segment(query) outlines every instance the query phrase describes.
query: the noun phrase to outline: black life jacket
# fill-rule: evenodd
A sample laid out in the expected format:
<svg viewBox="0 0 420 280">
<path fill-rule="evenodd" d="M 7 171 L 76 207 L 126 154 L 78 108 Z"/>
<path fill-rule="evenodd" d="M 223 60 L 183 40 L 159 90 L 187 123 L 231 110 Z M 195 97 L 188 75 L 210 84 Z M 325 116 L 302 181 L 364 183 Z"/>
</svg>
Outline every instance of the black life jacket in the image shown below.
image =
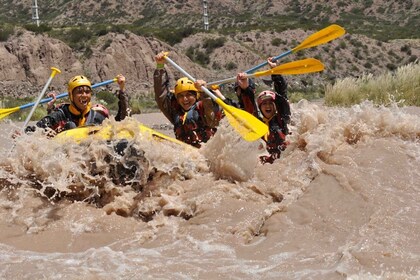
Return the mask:
<svg viewBox="0 0 420 280">
<path fill-rule="evenodd" d="M 262 138 L 266 143 L 266 147 L 267 151 L 271 154 L 276 154 L 280 155 L 281 151 L 283 151 L 286 147 L 286 133 L 285 135 L 286 129 L 286 125 L 284 121 L 278 113 L 269 120 L 264 118 L 263 120 L 269 127 L 269 134 L 262 137 Z"/>
<path fill-rule="evenodd" d="M 55 108 L 53 112 L 39 121 L 36 125 L 39 127 L 45 128 L 49 127 L 58 133 L 62 131 L 77 127 L 79 122 L 80 116 L 75 115 L 70 112 L 70 104 L 60 104 Z M 88 114 L 84 125 L 100 125 L 109 115 L 107 109 L 100 105 L 94 105 L 91 109 Z"/>
</svg>

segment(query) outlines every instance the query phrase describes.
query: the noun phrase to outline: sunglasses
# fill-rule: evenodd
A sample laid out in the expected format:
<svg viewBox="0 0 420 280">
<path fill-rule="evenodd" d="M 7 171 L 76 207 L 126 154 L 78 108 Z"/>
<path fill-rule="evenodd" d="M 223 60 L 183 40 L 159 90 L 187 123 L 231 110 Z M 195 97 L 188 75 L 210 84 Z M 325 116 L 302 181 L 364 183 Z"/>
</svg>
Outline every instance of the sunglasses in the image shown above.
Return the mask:
<svg viewBox="0 0 420 280">
<path fill-rule="evenodd" d="M 80 87 L 76 87 L 73 91 L 73 93 L 78 94 L 82 94 L 84 92 L 88 94 L 92 93 L 92 89 L 90 87 L 86 86 L 78 86 Z"/>
</svg>

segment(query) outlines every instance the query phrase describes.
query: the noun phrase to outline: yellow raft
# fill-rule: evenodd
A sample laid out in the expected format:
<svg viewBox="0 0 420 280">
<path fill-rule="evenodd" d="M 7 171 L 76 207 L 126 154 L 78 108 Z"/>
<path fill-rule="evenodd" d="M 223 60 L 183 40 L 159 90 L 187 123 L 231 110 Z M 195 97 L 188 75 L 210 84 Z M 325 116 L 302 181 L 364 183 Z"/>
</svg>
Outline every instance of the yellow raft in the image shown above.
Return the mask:
<svg viewBox="0 0 420 280">
<path fill-rule="evenodd" d="M 159 132 L 152 129 L 140 123 L 136 125 L 138 127 L 126 126 L 121 126 L 123 127 L 109 125 L 97 126 L 87 126 L 79 127 L 67 130 L 60 133 L 53 138 L 60 141 L 64 141 L 70 139 L 79 143 L 84 140 L 90 138 L 102 140 L 110 140 L 129 139 L 133 139 L 137 133 L 142 133 L 142 135 L 149 136 L 155 140 L 160 140 L 169 141 L 176 144 L 186 146 L 190 146 L 183 142 Z"/>
</svg>

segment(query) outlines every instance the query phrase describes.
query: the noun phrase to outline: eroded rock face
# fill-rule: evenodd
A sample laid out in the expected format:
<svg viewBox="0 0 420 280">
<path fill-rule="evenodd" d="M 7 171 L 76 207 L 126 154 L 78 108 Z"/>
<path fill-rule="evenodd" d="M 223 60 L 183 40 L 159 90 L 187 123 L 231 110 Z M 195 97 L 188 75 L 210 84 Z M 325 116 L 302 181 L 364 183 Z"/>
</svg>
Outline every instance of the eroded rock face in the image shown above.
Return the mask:
<svg viewBox="0 0 420 280">
<path fill-rule="evenodd" d="M 93 83 L 111 79 L 121 73 L 127 77 L 127 90 L 133 95 L 142 95 L 151 93 L 153 85 L 153 72 L 155 68 L 154 55 L 158 52 L 164 50 L 170 51 L 173 59 L 193 75 L 201 75 L 210 71 L 195 64 L 184 55 L 180 54 L 170 46 L 155 39 L 138 36 L 129 32 L 122 34 L 110 33 L 99 38 L 91 47 L 92 55 L 87 58 L 81 53 L 77 53 L 62 41 L 41 34 L 37 35 L 28 31 L 19 31 L 6 42 L 0 43 L 0 58 L 2 62 L 0 66 L 0 97 L 7 96 L 20 97 L 33 96 L 40 92 L 51 73 L 50 68 L 54 66 L 60 69 L 62 73 L 56 76 L 51 84 L 54 89 L 60 92 L 65 92 L 67 82 L 72 76 L 83 74 L 89 77 Z M 168 66 L 169 75 L 173 77 L 179 75 L 177 71 Z M 118 87 L 110 87 L 110 91 Z"/>
<path fill-rule="evenodd" d="M 209 33 L 198 33 L 185 38 L 178 44 L 171 46 L 155 38 L 140 36 L 128 31 L 122 33 L 109 33 L 89 42 L 91 52 L 88 56 L 71 48 L 63 42 L 43 34 L 37 34 L 24 30 L 19 30 L 5 42 L 0 42 L 0 98 L 6 96 L 20 97 L 37 96 L 48 79 L 53 65 L 63 72 L 54 78 L 51 86 L 60 93 L 66 91 L 68 80 L 75 75 L 85 74 L 94 83 L 114 78 L 118 73 L 127 77 L 127 90 L 133 99 L 153 94 L 153 72 L 155 68 L 154 55 L 161 51 L 169 51 L 169 57 L 195 78 L 210 81 L 214 81 L 236 76 L 238 72 L 244 71 L 262 62 L 269 56 L 276 56 L 295 46 L 315 31 L 295 30 L 271 31 L 264 32 L 250 31 L 238 34 L 233 37 Z M 307 49 L 300 53 L 291 55 L 278 63 L 284 63 L 310 57 L 319 58 L 325 65 L 325 70 L 320 73 L 312 73 L 304 75 L 288 75 L 287 78 L 290 89 L 299 89 L 312 86 L 319 86 L 339 78 L 360 76 L 364 73 L 380 74 L 388 70 L 389 63 L 397 67 L 407 64 L 412 57 L 420 57 L 420 49 L 418 40 L 385 42 L 380 42 L 362 35 L 348 34 L 321 46 Z M 196 53 L 208 55 L 208 63 L 204 66 L 194 62 L 186 55 L 192 49 Z M 226 40 L 222 46 L 210 50 L 204 47 L 206 40 L 217 38 L 222 37 Z M 175 79 L 183 75 L 169 64 L 167 68 L 173 86 Z M 110 91 L 117 90 L 116 84 L 107 86 Z M 272 44 L 273 39 L 281 39 L 279 44 Z M 225 88 L 221 90 L 226 95 L 231 89 Z M 408 48 L 410 55 L 405 52 Z M 357 48 L 356 43 L 362 46 Z"/>
<path fill-rule="evenodd" d="M 52 84 L 55 88 L 63 89 L 69 77 L 68 73 L 69 69 L 75 72 L 81 72 L 83 68 L 82 65 L 73 52 L 71 48 L 61 41 L 44 35 L 37 35 L 31 32 L 19 32 L 0 46 L 0 57 L 2 64 L 0 74 L 0 78 L 3 82 L 1 90 L 1 96 L 7 96 L 24 97 L 40 91 L 43 87 L 51 73 L 51 67 L 56 67 L 60 69 L 64 75 L 57 75 Z"/>
</svg>

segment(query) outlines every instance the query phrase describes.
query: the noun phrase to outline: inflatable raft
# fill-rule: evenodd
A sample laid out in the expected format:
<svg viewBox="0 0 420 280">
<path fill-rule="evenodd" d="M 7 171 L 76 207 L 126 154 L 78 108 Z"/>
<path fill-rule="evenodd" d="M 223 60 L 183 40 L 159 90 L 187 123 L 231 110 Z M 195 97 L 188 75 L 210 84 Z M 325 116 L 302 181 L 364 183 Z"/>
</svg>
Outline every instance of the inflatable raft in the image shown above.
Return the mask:
<svg viewBox="0 0 420 280">
<path fill-rule="evenodd" d="M 64 141 L 70 139 L 79 142 L 89 138 L 104 140 L 108 140 L 131 139 L 137 136 L 136 134 L 140 133 L 144 136 L 150 136 L 152 139 L 157 140 L 168 141 L 179 145 L 188 146 L 187 144 L 174 138 L 154 130 L 140 123 L 136 125 L 137 127 L 130 126 L 126 126 L 122 127 L 109 125 L 99 126 L 89 126 L 79 127 L 61 132 L 54 138 L 60 141 Z"/>
</svg>

